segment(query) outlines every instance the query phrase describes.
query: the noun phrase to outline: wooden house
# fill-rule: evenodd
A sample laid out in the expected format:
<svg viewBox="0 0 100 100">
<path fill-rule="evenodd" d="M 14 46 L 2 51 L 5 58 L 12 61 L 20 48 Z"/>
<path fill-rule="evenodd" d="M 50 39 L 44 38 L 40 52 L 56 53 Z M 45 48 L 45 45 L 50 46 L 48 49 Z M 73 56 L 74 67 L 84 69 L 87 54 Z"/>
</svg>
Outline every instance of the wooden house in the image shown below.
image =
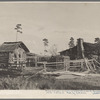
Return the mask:
<svg viewBox="0 0 100 100">
<path fill-rule="evenodd" d="M 16 68 L 22 66 L 20 67 L 25 67 L 26 65 L 26 53 L 30 51 L 29 50 L 25 45 L 23 42 L 19 41 L 20 42 L 4 42 L 0 47 L 0 67 L 4 68 L 13 67 L 13 68 L 16 67 Z"/>
<path fill-rule="evenodd" d="M 89 43 L 82 41 L 84 40 L 80 38 L 78 39 L 77 40 L 77 45 L 72 48 L 64 50 L 65 51 L 58 52 L 61 54 L 59 55 L 65 56 L 69 56 L 71 60 L 78 59 L 83 59 L 83 54 L 84 56 L 84 57 L 89 59 L 94 58 L 96 58 L 99 62 L 100 60 L 100 43 Z"/>
</svg>

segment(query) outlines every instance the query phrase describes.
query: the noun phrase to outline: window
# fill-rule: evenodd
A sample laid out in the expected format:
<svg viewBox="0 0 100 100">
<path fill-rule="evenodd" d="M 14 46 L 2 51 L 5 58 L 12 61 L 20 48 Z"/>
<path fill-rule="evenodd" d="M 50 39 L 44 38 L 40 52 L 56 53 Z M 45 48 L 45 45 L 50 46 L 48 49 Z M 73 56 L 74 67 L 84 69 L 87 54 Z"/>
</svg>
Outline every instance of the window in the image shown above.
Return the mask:
<svg viewBox="0 0 100 100">
<path fill-rule="evenodd" d="M 19 58 L 21 58 L 21 54 L 19 54 Z"/>
<path fill-rule="evenodd" d="M 16 54 L 14 54 L 14 58 L 17 58 Z"/>
</svg>

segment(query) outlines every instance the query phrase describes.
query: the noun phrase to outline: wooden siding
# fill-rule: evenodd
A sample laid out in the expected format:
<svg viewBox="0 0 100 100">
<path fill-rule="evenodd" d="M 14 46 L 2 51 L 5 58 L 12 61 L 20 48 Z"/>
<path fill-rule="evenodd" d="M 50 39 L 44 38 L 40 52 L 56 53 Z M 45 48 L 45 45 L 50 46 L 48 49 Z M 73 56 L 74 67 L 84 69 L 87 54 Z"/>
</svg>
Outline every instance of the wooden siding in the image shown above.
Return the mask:
<svg viewBox="0 0 100 100">
<path fill-rule="evenodd" d="M 3 52 L 1 53 L 0 51 L 0 66 L 4 66 L 7 67 L 9 58 L 9 53 L 5 52 Z"/>
<path fill-rule="evenodd" d="M 21 64 L 25 64 L 26 62 L 26 56 L 25 51 L 21 48 L 20 47 L 16 49 L 11 53 L 9 53 L 9 63 L 13 65 L 14 64 L 19 64 L 17 65 Z"/>
</svg>

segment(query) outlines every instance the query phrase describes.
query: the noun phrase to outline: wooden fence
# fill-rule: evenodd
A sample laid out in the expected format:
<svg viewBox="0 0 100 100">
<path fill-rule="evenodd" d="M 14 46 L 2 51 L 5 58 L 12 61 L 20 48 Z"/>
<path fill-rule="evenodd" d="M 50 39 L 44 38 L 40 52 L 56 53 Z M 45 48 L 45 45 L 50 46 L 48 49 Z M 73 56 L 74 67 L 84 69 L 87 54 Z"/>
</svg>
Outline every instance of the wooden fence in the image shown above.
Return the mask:
<svg viewBox="0 0 100 100">
<path fill-rule="evenodd" d="M 46 71 L 48 67 L 50 68 L 54 68 L 52 69 L 56 68 L 55 69 L 58 68 L 59 64 L 60 66 L 64 66 L 64 62 L 48 62 L 50 63 L 44 62 L 37 62 L 37 66 L 39 64 L 43 64 L 44 70 Z"/>
<path fill-rule="evenodd" d="M 90 69 L 91 70 L 95 69 L 95 66 L 93 61 L 95 61 L 93 59 L 87 60 L 89 59 L 81 59 L 77 60 L 64 60 L 64 62 L 48 62 L 50 63 L 44 62 L 39 62 L 36 64 L 43 64 L 44 68 L 45 72 L 46 71 L 48 66 L 52 68 L 55 66 L 58 67 L 58 65 L 62 65 L 65 70 L 69 70 L 68 69 L 73 67 L 74 68 L 84 68 L 84 64 L 87 68 L 89 70 Z M 87 66 L 88 66 L 89 67 L 87 67 Z"/>
</svg>

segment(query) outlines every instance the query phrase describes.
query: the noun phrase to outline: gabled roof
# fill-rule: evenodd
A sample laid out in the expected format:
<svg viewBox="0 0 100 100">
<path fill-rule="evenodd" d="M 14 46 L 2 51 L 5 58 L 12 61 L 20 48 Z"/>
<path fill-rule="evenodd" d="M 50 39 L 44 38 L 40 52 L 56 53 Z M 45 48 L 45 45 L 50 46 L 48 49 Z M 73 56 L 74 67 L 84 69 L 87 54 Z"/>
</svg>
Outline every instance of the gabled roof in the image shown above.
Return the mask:
<svg viewBox="0 0 100 100">
<path fill-rule="evenodd" d="M 67 49 L 59 52 L 59 53 L 63 53 L 67 51 L 68 53 L 71 49 L 73 51 L 77 50 L 77 46 L 72 47 L 74 48 Z"/>
<path fill-rule="evenodd" d="M 70 49 L 65 49 L 67 50 L 60 51 L 59 53 L 65 52 L 69 50 Z"/>
<path fill-rule="evenodd" d="M 27 52 L 29 52 L 29 50 L 26 46 L 22 41 L 18 41 L 20 42 L 4 42 L 0 47 L 0 52 L 10 52 L 14 50 L 19 46 L 25 50 Z"/>
</svg>

